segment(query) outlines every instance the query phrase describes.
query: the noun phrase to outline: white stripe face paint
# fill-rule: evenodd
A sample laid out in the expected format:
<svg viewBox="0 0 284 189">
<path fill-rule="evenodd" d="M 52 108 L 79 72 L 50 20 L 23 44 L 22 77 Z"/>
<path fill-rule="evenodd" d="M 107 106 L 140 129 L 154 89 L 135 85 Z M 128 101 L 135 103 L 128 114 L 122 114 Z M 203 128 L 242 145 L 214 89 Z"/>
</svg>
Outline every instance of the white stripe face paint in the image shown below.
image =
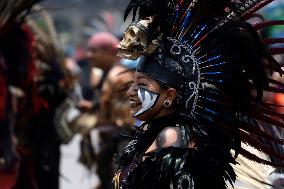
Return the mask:
<svg viewBox="0 0 284 189">
<path fill-rule="evenodd" d="M 149 90 L 143 88 L 139 88 L 138 91 L 138 98 L 139 98 L 141 102 L 141 106 L 140 110 L 136 112 L 134 116 L 136 117 L 148 111 L 154 107 L 158 99 L 159 95 Z"/>
</svg>

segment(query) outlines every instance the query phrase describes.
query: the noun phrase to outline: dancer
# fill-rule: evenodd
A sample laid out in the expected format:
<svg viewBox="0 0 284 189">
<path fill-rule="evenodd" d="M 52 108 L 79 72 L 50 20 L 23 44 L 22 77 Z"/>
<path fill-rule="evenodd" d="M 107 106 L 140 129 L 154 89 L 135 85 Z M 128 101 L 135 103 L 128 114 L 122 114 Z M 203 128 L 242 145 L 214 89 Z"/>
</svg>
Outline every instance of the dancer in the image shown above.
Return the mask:
<svg viewBox="0 0 284 189">
<path fill-rule="evenodd" d="M 201 0 L 188 1 L 162 0 L 158 1 L 144 0 L 132 0 L 126 10 L 125 19 L 132 9 L 135 21 L 137 10 L 139 10 L 139 20 L 133 22 L 125 33 L 124 37 L 119 46 L 119 55 L 129 59 L 141 58 L 134 76 L 133 83 L 128 92 L 131 107 L 130 114 L 134 117 L 145 122 L 139 129 L 131 142 L 118 157 L 119 170 L 113 180 L 115 187 L 120 189 L 169 188 L 187 188 L 191 189 L 226 188 L 228 184 L 234 185 L 237 176 L 231 164 L 237 164 L 236 157 L 240 154 L 253 161 L 281 168 L 284 159 L 283 154 L 279 154 L 267 147 L 261 139 L 269 140 L 274 143 L 284 144 L 283 140 L 272 136 L 264 132 L 259 128 L 257 123 L 264 123 L 276 126 L 283 129 L 283 115 L 273 110 L 274 104 L 263 102 L 262 97 L 264 92 L 282 92 L 283 84 L 270 78 L 270 74 L 274 73 L 283 74 L 280 66 L 264 47 L 255 29 L 244 20 L 256 11 L 272 1 L 223 1 Z M 241 146 L 242 142 L 247 144 L 281 161 L 273 162 L 263 158 Z"/>
</svg>

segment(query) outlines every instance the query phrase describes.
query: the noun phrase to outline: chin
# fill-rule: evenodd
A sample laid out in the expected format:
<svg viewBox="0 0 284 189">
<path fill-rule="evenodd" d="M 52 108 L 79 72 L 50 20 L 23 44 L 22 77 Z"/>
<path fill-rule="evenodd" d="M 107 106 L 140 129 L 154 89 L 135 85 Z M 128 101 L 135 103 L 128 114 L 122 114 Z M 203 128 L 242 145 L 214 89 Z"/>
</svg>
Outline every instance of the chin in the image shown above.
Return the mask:
<svg viewBox="0 0 284 189">
<path fill-rule="evenodd" d="M 134 116 L 134 115 L 136 112 L 133 114 L 132 113 L 132 117 L 140 121 L 147 121 L 148 119 L 147 118 L 148 116 L 144 114 L 142 114 L 138 116 Z"/>
<path fill-rule="evenodd" d="M 130 113 L 130 116 L 134 118 L 134 116 L 135 112 L 131 110 L 130 109 L 129 115 Z"/>
<path fill-rule="evenodd" d="M 140 121 L 145 121 L 149 120 L 149 117 L 150 119 L 152 114 L 151 111 L 148 111 L 141 114 L 137 116 L 133 116 L 141 109 L 141 106 L 133 108 L 130 109 L 130 116 L 134 118 L 139 120 Z"/>
<path fill-rule="evenodd" d="M 135 115 L 137 111 L 138 111 L 140 110 L 132 109 L 131 109 L 129 113 L 131 117 L 136 118 L 134 115 Z"/>
</svg>

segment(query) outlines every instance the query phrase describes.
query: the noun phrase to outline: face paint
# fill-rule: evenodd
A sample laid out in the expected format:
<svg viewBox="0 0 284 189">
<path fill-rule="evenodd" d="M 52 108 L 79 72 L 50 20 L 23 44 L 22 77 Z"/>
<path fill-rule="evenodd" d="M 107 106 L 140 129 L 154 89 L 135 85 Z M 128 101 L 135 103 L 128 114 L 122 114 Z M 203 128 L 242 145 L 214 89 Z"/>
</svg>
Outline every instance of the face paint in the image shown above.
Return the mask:
<svg viewBox="0 0 284 189">
<path fill-rule="evenodd" d="M 156 103 L 158 99 L 159 95 L 149 90 L 143 88 L 139 88 L 138 91 L 138 98 L 139 98 L 141 102 L 141 106 L 142 106 L 140 110 L 136 112 L 134 116 L 136 117 L 150 110 Z"/>
</svg>

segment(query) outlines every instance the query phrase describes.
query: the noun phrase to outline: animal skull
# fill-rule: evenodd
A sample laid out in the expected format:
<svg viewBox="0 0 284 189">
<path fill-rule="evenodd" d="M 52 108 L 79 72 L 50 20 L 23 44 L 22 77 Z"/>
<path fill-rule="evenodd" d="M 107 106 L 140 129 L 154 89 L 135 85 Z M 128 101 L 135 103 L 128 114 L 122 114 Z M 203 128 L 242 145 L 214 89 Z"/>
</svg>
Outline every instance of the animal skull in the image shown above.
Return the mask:
<svg viewBox="0 0 284 189">
<path fill-rule="evenodd" d="M 132 24 L 127 30 L 124 34 L 123 39 L 118 46 L 118 56 L 120 56 L 129 59 L 135 60 L 140 57 L 138 56 L 144 55 L 148 55 L 154 52 L 159 45 L 158 39 L 151 40 L 148 32 L 149 30 L 150 24 L 152 23 L 153 19 L 152 17 L 147 17 L 146 19 L 142 20 L 135 24 Z M 160 35 L 160 37 L 159 41 L 161 37 Z"/>
</svg>

